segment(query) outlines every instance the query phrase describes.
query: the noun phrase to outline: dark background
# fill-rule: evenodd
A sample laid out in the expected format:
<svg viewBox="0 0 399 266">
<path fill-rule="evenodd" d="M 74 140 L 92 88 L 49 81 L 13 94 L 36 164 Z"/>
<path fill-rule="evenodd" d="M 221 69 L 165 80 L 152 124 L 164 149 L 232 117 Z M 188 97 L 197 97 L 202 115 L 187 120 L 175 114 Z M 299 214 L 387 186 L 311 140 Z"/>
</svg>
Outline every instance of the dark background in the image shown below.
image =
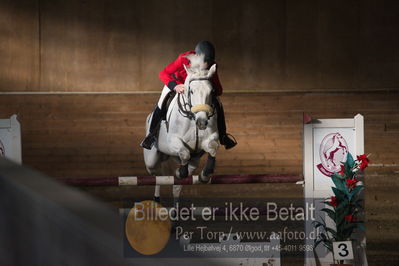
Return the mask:
<svg viewBox="0 0 399 266">
<path fill-rule="evenodd" d="M 129 0 L 124 1 L 62 0 L 2 0 L 0 5 L 1 23 L 1 56 L 0 89 L 10 91 L 158 91 L 160 86 L 157 73 L 181 52 L 192 49 L 199 40 L 207 39 L 213 41 L 216 47 L 222 81 L 228 91 L 314 90 L 397 89 L 399 78 L 398 28 L 399 24 L 397 1 L 374 1 L 370 0 L 330 1 L 261 0 L 239 1 L 222 0 L 188 1 L 175 0 L 169 1 L 151 0 L 147 1 Z"/>
</svg>

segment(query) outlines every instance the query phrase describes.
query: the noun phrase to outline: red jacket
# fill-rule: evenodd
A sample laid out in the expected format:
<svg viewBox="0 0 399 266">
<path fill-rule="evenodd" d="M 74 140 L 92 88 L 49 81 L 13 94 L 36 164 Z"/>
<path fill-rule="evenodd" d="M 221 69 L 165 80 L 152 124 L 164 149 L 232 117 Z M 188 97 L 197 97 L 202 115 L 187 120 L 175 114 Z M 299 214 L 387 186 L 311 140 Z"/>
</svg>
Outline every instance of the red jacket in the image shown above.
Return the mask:
<svg viewBox="0 0 399 266">
<path fill-rule="evenodd" d="M 187 74 L 185 70 L 183 65 L 188 66 L 190 63 L 186 56 L 190 54 L 195 54 L 195 51 L 189 51 L 179 55 L 177 59 L 173 62 L 168 65 L 159 73 L 159 77 L 164 84 L 170 89 L 173 90 L 176 85 L 180 84 L 184 84 Z M 211 81 L 215 89 L 216 95 L 219 96 L 223 94 L 223 89 L 218 77 L 217 70 L 215 74 L 212 78 Z"/>
</svg>

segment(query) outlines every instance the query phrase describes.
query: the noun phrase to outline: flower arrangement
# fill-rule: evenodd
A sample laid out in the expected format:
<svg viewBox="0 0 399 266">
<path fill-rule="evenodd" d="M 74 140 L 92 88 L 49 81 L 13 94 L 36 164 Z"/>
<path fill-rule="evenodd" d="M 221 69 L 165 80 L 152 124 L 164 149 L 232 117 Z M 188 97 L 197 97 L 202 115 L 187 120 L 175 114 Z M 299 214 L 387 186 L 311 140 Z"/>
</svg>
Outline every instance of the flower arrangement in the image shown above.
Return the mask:
<svg viewBox="0 0 399 266">
<path fill-rule="evenodd" d="M 316 228 L 321 228 L 318 236 L 315 240 L 315 247 L 322 243 L 329 251 L 333 252 L 333 242 L 350 240 L 351 235 L 355 229 L 364 230 L 363 221 L 359 220 L 359 214 L 363 209 L 362 200 L 359 196 L 364 187 L 358 176 L 359 172 L 363 172 L 366 167 L 368 166 L 369 160 L 365 154 L 357 156 L 357 161 L 353 159 L 352 155 L 348 152 L 346 162 L 341 165 L 341 170 L 331 175 L 332 180 L 336 186 L 332 188 L 334 195 L 324 201 L 324 203 L 331 207 L 324 208 L 321 210 L 327 214 L 335 224 L 335 228 L 332 228 L 327 225 L 324 219 L 322 219 L 313 223 Z M 338 263 L 342 263 L 342 261 L 338 261 Z"/>
</svg>

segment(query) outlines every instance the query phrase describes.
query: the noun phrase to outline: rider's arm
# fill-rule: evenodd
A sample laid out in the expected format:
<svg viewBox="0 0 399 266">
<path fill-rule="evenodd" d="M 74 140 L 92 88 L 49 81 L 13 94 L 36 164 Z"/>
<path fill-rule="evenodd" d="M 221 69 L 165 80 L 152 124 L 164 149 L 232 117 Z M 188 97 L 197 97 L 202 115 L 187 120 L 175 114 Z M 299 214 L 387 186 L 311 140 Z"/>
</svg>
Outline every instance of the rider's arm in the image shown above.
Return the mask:
<svg viewBox="0 0 399 266">
<path fill-rule="evenodd" d="M 162 82 L 171 90 L 173 90 L 178 84 L 182 84 L 182 82 L 177 79 L 174 75 L 178 72 L 183 70 L 184 68 L 183 64 L 188 65 L 189 61 L 186 57 L 189 53 L 193 53 L 191 51 L 179 55 L 177 59 L 168 65 L 159 73 L 159 77 Z"/>
</svg>

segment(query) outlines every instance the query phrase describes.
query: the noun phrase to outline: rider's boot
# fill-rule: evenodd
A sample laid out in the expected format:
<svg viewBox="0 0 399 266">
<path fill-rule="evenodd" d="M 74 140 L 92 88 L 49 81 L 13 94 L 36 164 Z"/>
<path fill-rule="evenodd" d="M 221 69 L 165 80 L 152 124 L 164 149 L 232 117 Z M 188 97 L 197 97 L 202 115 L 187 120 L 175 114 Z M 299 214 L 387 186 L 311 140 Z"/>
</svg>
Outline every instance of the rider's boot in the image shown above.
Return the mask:
<svg viewBox="0 0 399 266">
<path fill-rule="evenodd" d="M 157 135 L 157 130 L 162 119 L 162 112 L 161 110 L 157 105 L 155 109 L 153 112 L 153 113 L 149 130 L 149 133 L 141 143 L 141 147 L 145 148 L 150 150 L 156 141 L 157 139 L 156 133 Z"/>
<path fill-rule="evenodd" d="M 220 144 L 225 146 L 225 149 L 230 149 L 237 145 L 237 143 L 235 139 L 232 135 L 226 133 L 226 126 L 225 119 L 224 110 L 222 105 L 216 97 L 215 98 L 214 103 L 217 113 L 217 123 L 218 127 Z"/>
</svg>

